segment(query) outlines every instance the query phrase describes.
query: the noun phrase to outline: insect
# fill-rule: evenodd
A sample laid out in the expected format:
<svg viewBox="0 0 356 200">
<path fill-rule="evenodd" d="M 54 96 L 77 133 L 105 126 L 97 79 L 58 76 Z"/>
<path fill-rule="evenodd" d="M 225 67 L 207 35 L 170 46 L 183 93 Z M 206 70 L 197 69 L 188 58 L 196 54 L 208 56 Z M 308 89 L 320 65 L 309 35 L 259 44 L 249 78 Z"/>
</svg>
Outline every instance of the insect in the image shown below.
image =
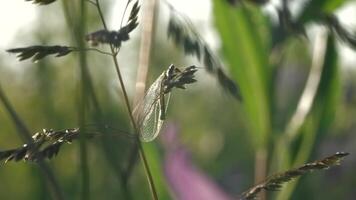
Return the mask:
<svg viewBox="0 0 356 200">
<path fill-rule="evenodd" d="M 141 103 L 137 105 L 133 112 L 138 129 L 140 137 L 142 141 L 147 142 L 154 140 L 158 135 L 165 119 L 169 101 L 170 95 L 173 88 L 177 88 L 184 89 L 186 84 L 190 84 L 196 82 L 196 79 L 194 79 L 194 74 L 197 70 L 197 66 L 190 66 L 183 69 L 176 68 L 172 63 L 154 82 L 149 88 L 146 94 Z"/>
</svg>

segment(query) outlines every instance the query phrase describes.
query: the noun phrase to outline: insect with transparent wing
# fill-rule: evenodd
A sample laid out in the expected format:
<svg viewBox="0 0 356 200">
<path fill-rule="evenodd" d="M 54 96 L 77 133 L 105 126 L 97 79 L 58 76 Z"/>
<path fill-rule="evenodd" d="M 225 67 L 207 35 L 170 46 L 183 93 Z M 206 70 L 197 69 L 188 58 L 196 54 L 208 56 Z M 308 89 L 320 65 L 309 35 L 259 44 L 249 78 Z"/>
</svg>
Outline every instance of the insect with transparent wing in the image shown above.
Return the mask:
<svg viewBox="0 0 356 200">
<path fill-rule="evenodd" d="M 138 129 L 141 141 L 148 142 L 154 140 L 158 135 L 165 119 L 170 96 L 170 93 L 174 87 L 175 88 L 185 89 L 185 84 L 190 84 L 196 82 L 194 78 L 194 74 L 197 70 L 197 66 L 190 66 L 183 69 L 180 69 L 171 64 L 168 69 L 161 74 L 154 82 L 149 88 L 142 102 L 137 105 L 133 112 Z"/>
</svg>

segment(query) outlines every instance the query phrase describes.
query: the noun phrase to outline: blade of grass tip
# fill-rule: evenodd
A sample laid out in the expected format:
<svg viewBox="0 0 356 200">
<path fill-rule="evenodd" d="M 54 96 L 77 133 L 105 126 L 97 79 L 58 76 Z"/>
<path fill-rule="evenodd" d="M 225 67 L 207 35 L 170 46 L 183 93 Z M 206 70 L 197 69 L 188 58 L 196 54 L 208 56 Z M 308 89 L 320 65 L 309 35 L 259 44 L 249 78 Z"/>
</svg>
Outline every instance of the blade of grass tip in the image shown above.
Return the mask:
<svg viewBox="0 0 356 200">
<path fill-rule="evenodd" d="M 157 200 L 159 198 L 158 197 L 153 179 L 147 160 L 140 140 L 138 134 L 138 129 L 135 123 L 134 117 L 133 116 L 132 111 L 126 90 L 120 70 L 119 64 L 118 63 L 117 56 L 118 52 L 116 51 L 112 45 L 110 45 L 110 48 L 112 53 L 112 57 L 117 75 L 118 75 L 119 83 L 123 93 L 125 102 L 131 122 L 135 131 L 136 136 L 136 140 L 140 157 L 143 163 L 144 168 L 149 185 L 152 196 L 153 199 Z M 95 0 L 97 9 L 103 25 L 106 30 L 107 30 L 107 28 L 103 14 L 101 9 L 99 0 Z M 129 0 L 128 3 L 130 2 Z"/>
<path fill-rule="evenodd" d="M 0 100 L 3 104 L 10 116 L 16 127 L 18 133 L 24 142 L 27 143 L 32 142 L 32 138 L 30 132 L 22 120 L 18 115 L 8 99 L 2 89 L 1 84 L 0 86 Z M 47 185 L 49 189 L 53 199 L 58 200 L 64 200 L 63 192 L 60 188 L 59 184 L 52 170 L 51 169 L 44 161 L 40 160 L 38 163 L 40 170 L 45 178 L 46 180 Z"/>
</svg>

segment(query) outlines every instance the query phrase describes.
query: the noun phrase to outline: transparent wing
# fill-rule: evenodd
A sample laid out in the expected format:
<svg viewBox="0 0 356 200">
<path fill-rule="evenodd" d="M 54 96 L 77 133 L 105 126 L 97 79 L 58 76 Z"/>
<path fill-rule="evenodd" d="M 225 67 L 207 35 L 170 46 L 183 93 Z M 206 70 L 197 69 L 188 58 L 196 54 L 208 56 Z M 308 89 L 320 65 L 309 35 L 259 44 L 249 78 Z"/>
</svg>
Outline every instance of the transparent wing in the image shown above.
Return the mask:
<svg viewBox="0 0 356 200">
<path fill-rule="evenodd" d="M 134 113 L 136 120 L 137 125 L 140 132 L 140 137 L 142 141 L 147 142 L 154 140 L 158 135 L 160 131 L 164 121 L 165 117 L 165 113 L 167 109 L 169 100 L 169 94 L 165 94 L 165 95 L 161 93 L 161 84 L 164 77 L 164 73 L 162 73 L 155 82 L 151 85 L 146 94 L 142 102 L 135 108 Z M 163 102 L 161 98 L 164 98 Z M 160 109 L 164 107 L 164 110 Z"/>
</svg>

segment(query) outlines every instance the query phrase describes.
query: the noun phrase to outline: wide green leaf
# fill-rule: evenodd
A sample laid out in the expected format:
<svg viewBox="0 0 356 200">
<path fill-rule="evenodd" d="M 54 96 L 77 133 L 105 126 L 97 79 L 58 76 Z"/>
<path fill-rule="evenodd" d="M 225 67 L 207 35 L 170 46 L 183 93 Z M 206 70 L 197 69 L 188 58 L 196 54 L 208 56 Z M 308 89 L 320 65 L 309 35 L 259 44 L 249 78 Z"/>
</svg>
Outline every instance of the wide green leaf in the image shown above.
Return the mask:
<svg viewBox="0 0 356 200">
<path fill-rule="evenodd" d="M 215 23 L 220 34 L 225 57 L 233 77 L 238 83 L 240 87 L 244 105 L 250 124 L 251 131 L 255 134 L 255 144 L 260 147 L 266 144 L 268 135 L 270 131 L 270 92 L 268 91 L 270 83 L 270 68 L 268 63 L 269 39 L 269 34 L 267 21 L 260 9 L 252 5 L 245 5 L 236 8 L 228 5 L 225 1 L 214 0 L 214 9 Z"/>
</svg>

